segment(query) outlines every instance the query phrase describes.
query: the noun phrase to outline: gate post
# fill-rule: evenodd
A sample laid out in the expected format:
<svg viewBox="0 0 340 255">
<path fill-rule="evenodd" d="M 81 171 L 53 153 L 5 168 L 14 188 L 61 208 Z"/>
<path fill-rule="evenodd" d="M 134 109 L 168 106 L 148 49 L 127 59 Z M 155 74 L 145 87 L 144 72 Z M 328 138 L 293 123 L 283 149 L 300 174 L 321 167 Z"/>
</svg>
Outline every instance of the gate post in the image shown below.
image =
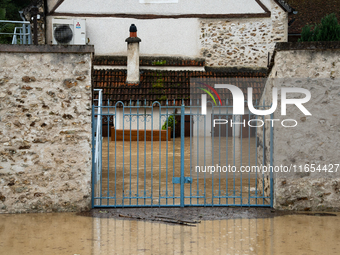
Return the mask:
<svg viewBox="0 0 340 255">
<path fill-rule="evenodd" d="M 273 162 L 273 157 L 274 143 L 273 126 L 272 124 L 270 127 L 270 164 L 271 168 L 270 173 L 270 206 L 273 207 L 274 201 L 274 193 L 273 195 L 274 189 L 274 182 L 273 177 L 274 179 L 273 167 L 274 169 Z M 271 117 L 271 119 L 274 119 L 274 115 L 272 112 Z"/>
<path fill-rule="evenodd" d="M 180 186 L 180 206 L 183 207 L 184 207 L 184 184 L 185 180 L 184 173 L 184 148 L 185 142 L 184 144 L 185 130 L 185 108 L 184 103 L 182 100 L 181 111 L 181 167 Z"/>
</svg>

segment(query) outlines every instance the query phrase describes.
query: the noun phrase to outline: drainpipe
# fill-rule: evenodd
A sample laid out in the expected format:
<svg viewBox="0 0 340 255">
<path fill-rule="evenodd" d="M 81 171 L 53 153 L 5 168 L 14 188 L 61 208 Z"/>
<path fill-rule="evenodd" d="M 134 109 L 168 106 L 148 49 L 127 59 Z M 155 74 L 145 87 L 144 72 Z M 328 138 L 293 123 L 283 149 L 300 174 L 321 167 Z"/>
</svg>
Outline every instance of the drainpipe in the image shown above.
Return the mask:
<svg viewBox="0 0 340 255">
<path fill-rule="evenodd" d="M 140 80 L 139 65 L 139 44 L 141 41 L 141 39 L 137 37 L 137 28 L 133 23 L 130 27 L 129 31 L 130 33 L 130 37 L 125 40 L 127 43 L 127 76 L 126 83 L 129 84 L 139 84 Z"/>
<path fill-rule="evenodd" d="M 38 45 L 38 31 L 37 18 L 38 18 L 37 16 L 39 12 L 39 10 L 37 6 L 33 6 L 31 10 L 31 11 L 33 18 L 33 35 L 34 35 L 33 39 L 33 43 L 36 45 Z"/>
</svg>

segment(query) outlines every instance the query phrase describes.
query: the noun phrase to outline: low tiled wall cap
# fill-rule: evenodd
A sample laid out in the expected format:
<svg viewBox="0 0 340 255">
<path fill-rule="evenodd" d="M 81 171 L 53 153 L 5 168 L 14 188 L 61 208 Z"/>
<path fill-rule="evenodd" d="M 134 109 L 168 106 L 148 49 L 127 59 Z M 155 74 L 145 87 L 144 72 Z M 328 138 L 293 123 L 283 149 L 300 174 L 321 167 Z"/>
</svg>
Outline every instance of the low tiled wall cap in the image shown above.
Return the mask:
<svg viewBox="0 0 340 255">
<path fill-rule="evenodd" d="M 217 73 L 221 73 L 225 75 L 232 74 L 236 74 L 241 75 L 245 77 L 246 75 L 248 76 L 252 76 L 265 77 L 267 72 L 267 68 L 262 68 L 242 67 L 205 67 L 205 70 L 208 72 Z"/>
<path fill-rule="evenodd" d="M 94 46 L 92 45 L 46 45 L 48 44 L 42 45 L 23 45 L 17 44 L 19 45 L 5 44 L 0 44 L 0 52 L 10 53 L 8 52 L 17 53 L 21 52 L 28 53 L 80 53 L 78 54 L 85 53 L 94 53 Z"/>
<path fill-rule="evenodd" d="M 140 56 L 140 66 L 205 66 L 205 59 L 203 58 L 189 58 L 161 56 L 157 57 L 145 56 Z M 127 57 L 125 56 L 95 56 L 93 61 L 93 65 L 103 65 L 122 66 L 126 66 L 127 64 Z"/>
<path fill-rule="evenodd" d="M 340 49 L 340 43 L 339 41 L 336 41 L 332 42 L 286 42 L 276 43 L 275 47 L 275 51 L 294 50 L 336 50 Z"/>
</svg>

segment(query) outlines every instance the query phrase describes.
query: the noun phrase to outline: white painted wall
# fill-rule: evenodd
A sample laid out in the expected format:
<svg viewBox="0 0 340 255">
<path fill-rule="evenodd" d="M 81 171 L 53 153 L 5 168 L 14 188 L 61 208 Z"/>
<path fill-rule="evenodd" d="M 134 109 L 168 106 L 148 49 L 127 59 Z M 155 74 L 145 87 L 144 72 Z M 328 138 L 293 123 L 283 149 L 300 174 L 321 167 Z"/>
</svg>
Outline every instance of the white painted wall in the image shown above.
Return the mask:
<svg viewBox="0 0 340 255">
<path fill-rule="evenodd" d="M 200 21 L 203 19 L 193 18 L 167 19 L 147 19 L 87 17 L 86 22 L 87 37 L 90 39 L 90 44 L 95 45 L 95 55 L 126 55 L 127 47 L 125 40 L 129 35 L 129 28 L 131 24 L 136 24 L 138 31 L 138 35 L 142 40 L 140 47 L 140 54 L 143 56 L 174 56 L 189 57 L 193 58 L 198 57 L 202 57 L 202 47 L 200 39 L 201 33 L 201 26 Z M 264 13 L 264 10 L 257 4 L 255 0 L 240 0 L 236 1 L 232 0 L 178 0 L 178 3 L 142 3 L 138 0 L 123 0 L 107 1 L 95 0 L 91 1 L 71 0 L 66 0 L 57 8 L 56 13 L 99 14 L 144 14 L 167 15 L 196 14 L 237 14 L 244 13 Z M 47 42 L 51 44 L 52 38 L 52 26 L 51 21 L 52 17 L 47 17 Z M 261 0 L 271 10 L 273 0 Z M 66 18 L 62 17 L 54 16 L 54 18 Z M 71 19 L 75 17 L 65 17 Z M 246 21 L 251 19 L 243 19 Z"/>
<path fill-rule="evenodd" d="M 198 19 L 165 19 L 139 20 L 126 18 L 86 18 L 86 28 L 87 36 L 90 40 L 90 44 L 95 46 L 95 55 L 127 55 L 127 44 L 124 40 L 129 37 L 129 28 L 131 24 L 137 25 L 138 36 L 142 41 L 140 44 L 140 54 L 143 55 L 175 56 L 200 57 L 200 44 L 199 39 L 200 27 Z M 47 20 L 47 26 L 49 30 L 47 34 L 47 41 L 51 44 L 52 38 L 52 21 L 50 16 Z"/>
<path fill-rule="evenodd" d="M 200 121 L 198 124 L 197 120 L 197 116 L 193 117 L 195 121 L 194 120 L 193 129 L 193 136 L 198 136 L 202 137 L 205 135 L 206 137 L 210 137 L 212 132 L 212 107 L 208 105 L 207 110 L 207 114 L 205 120 L 205 130 L 204 127 L 204 120 L 203 116 L 200 117 Z M 233 136 L 238 137 L 240 137 L 241 133 L 241 124 L 239 125 L 237 124 L 232 126 L 232 132 Z M 226 110 L 221 109 L 221 111 L 215 108 L 214 111 L 214 115 L 217 116 L 220 114 L 222 115 L 226 115 Z M 241 122 L 241 119 L 239 115 L 236 115 L 234 121 L 237 122 Z M 233 113 L 233 112 L 232 108 L 228 108 L 228 113 L 229 115 Z M 249 110 L 246 106 L 245 111 L 245 115 L 249 114 Z M 197 114 L 197 111 L 193 111 L 193 114 Z M 226 124 L 230 126 L 230 123 Z M 198 129 L 197 131 L 197 127 L 198 125 Z"/>
<path fill-rule="evenodd" d="M 140 3 L 139 0 L 118 0 L 110 1 L 94 0 L 90 1 L 78 0 L 65 0 L 55 12 L 68 13 L 88 13 L 95 14 L 112 13 L 135 14 L 157 14 L 166 15 L 189 14 L 220 14 L 251 13 L 264 13 L 263 9 L 257 4 L 255 0 L 208 0 L 179 0 L 178 3 L 164 3 L 160 4 Z"/>
<path fill-rule="evenodd" d="M 137 116 L 133 117 L 132 118 L 131 125 L 131 129 L 136 130 L 138 125 L 139 125 L 138 129 L 141 130 L 151 130 L 151 126 L 154 130 L 159 130 L 162 126 L 166 120 L 165 116 L 161 117 L 161 121 L 160 118 L 160 112 L 158 107 L 153 108 L 153 119 L 149 116 L 146 117 L 146 122 L 144 121 L 144 117 L 140 115 L 139 120 L 137 125 Z M 117 108 L 117 126 L 116 124 L 117 129 L 123 129 L 123 125 L 125 130 L 130 128 L 130 122 L 129 118 L 130 110 L 129 108 L 124 108 L 125 118 L 123 122 L 123 109 L 121 108 Z M 139 110 L 139 114 L 143 116 L 144 110 L 145 109 L 141 108 Z M 147 109 L 146 113 L 147 115 L 151 115 L 152 113 L 151 109 Z M 131 113 L 133 114 L 137 114 L 137 109 L 131 109 Z M 168 110 L 169 115 L 173 112 L 172 108 Z M 166 110 L 162 108 L 162 114 L 166 114 Z M 145 126 L 145 122 L 146 124 L 146 129 Z"/>
<path fill-rule="evenodd" d="M 130 125 L 130 118 L 129 120 L 130 109 L 125 108 L 125 119 L 123 120 L 123 108 L 117 108 L 116 113 L 116 118 L 114 121 L 117 129 L 122 129 L 129 130 L 130 128 L 133 130 L 137 130 L 137 126 L 139 130 L 151 130 L 152 127 L 154 131 L 155 130 L 159 130 L 166 121 L 166 116 L 171 115 L 174 111 L 174 109 L 168 109 L 168 113 L 166 109 L 162 109 L 162 114 L 165 115 L 161 117 L 160 112 L 158 107 L 153 108 L 153 118 L 151 118 L 152 113 L 151 109 L 146 109 L 146 114 L 149 115 L 146 119 L 146 123 L 143 116 L 139 117 L 138 125 L 137 123 L 137 117 L 132 117 L 131 126 Z M 201 114 L 200 108 L 198 112 L 196 107 L 191 110 L 188 108 L 185 109 L 185 115 L 193 115 L 192 119 L 193 123 L 193 129 L 192 133 L 193 137 L 204 137 L 204 135 L 207 137 L 211 137 L 212 127 L 212 108 L 208 106 L 207 109 L 207 114 L 205 118 L 200 115 L 199 122 L 196 114 Z M 242 124 L 233 125 L 233 136 L 240 137 L 241 129 Z M 215 109 L 215 116 L 221 113 L 221 115 L 226 114 L 226 110 L 219 111 Z M 236 115 L 234 122 L 240 122 L 240 116 Z M 139 112 L 140 115 L 144 114 L 144 109 L 140 107 Z M 130 114 L 137 114 L 137 109 L 132 109 Z M 114 108 L 110 109 L 110 114 L 115 114 Z M 232 108 L 229 108 L 228 113 L 229 115 L 233 113 Z M 107 109 L 103 107 L 103 114 L 107 114 Z M 248 108 L 244 108 L 246 116 L 249 112 Z M 178 109 L 176 114 L 180 114 L 180 109 Z M 205 130 L 204 127 L 204 120 L 205 122 Z"/>
</svg>

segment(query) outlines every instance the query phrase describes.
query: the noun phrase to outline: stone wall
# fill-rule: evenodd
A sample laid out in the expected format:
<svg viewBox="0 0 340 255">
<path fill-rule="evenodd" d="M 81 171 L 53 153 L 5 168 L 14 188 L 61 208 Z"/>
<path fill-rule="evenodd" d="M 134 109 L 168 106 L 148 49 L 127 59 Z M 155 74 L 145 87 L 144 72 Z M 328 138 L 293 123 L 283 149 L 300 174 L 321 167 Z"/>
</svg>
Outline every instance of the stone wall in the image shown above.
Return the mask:
<svg viewBox="0 0 340 255">
<path fill-rule="evenodd" d="M 75 211 L 89 208 L 91 199 L 91 66 L 93 47 L 87 46 L 73 46 L 65 47 L 42 45 L 37 46 L 11 45 L 1 45 L 0 53 L 0 119 L 0 213 L 33 212 Z"/>
<path fill-rule="evenodd" d="M 266 67 L 268 60 L 268 53 L 273 53 L 275 42 L 286 42 L 288 37 L 288 14 L 272 0 L 271 17 L 266 18 L 234 19 L 224 20 L 200 19 L 200 30 L 201 56 L 206 58 L 206 66 L 233 66 L 256 67 Z"/>
<path fill-rule="evenodd" d="M 274 114 L 274 119 L 295 119 L 299 124 L 293 128 L 284 128 L 279 124 L 274 126 L 274 151 L 273 166 L 308 166 L 312 165 L 330 168 L 329 164 L 339 164 L 340 123 L 340 45 L 337 41 L 329 43 L 281 43 L 276 46 L 275 55 L 272 61 L 272 68 L 262 98 L 271 103 L 272 92 L 273 86 L 279 89 L 279 99 L 280 97 L 280 87 L 290 87 L 305 88 L 311 92 L 311 100 L 303 105 L 313 116 L 306 116 L 295 106 L 287 106 L 287 116 L 281 116 L 281 105 L 279 100 L 278 109 Z M 276 173 L 274 181 L 274 207 L 278 209 L 299 210 L 333 210 L 338 211 L 340 207 L 340 167 L 335 173 L 335 166 L 332 173 L 323 171 L 308 172 L 304 170 L 290 173 Z M 267 142 L 270 136 L 269 129 L 265 134 Z M 264 136 L 259 133 L 261 142 Z M 270 184 L 266 182 L 266 188 Z M 299 95 L 293 97 L 298 99 Z"/>
</svg>

